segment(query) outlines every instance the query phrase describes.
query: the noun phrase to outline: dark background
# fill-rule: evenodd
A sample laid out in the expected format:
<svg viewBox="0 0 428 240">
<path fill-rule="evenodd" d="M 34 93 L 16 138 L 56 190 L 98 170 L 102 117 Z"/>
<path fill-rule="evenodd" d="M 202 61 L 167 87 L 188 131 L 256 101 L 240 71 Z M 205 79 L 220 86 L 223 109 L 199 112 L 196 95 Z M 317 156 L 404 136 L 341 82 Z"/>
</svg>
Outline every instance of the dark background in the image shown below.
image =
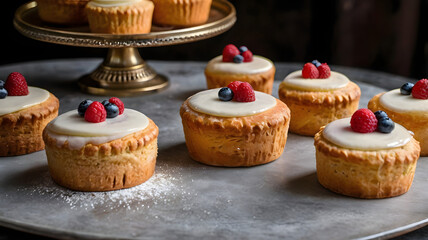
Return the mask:
<svg viewBox="0 0 428 240">
<path fill-rule="evenodd" d="M 267 57 L 276 62 L 306 62 L 315 59 L 334 65 L 340 65 L 382 71 L 418 79 L 428 77 L 428 22 L 426 13 L 428 12 L 428 0 L 347 0 L 327 1 L 305 0 L 286 1 L 280 0 L 229 0 L 237 8 L 237 21 L 230 31 L 213 38 L 189 44 L 138 49 L 145 60 L 207 61 L 215 56 L 220 55 L 223 47 L 229 43 L 248 46 L 253 53 Z M 0 64 L 57 58 L 105 57 L 107 50 L 90 48 L 65 46 L 41 42 L 24 37 L 15 30 L 12 23 L 14 11 L 27 0 L 15 0 L 2 3 L 0 18 L 3 26 L 1 45 L 3 49 Z"/>
</svg>

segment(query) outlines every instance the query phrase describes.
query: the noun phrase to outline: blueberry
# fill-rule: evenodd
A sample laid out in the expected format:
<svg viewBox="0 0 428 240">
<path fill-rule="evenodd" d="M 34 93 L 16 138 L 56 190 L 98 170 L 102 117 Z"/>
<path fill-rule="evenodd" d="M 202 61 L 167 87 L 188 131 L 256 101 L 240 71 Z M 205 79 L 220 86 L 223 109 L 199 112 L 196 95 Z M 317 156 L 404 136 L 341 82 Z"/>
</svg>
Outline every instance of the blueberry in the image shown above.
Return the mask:
<svg viewBox="0 0 428 240">
<path fill-rule="evenodd" d="M 388 133 L 392 132 L 395 126 L 394 122 L 389 118 L 387 117 L 383 117 L 378 120 L 378 130 L 383 133 Z"/>
<path fill-rule="evenodd" d="M 241 54 L 244 52 L 248 51 L 248 48 L 246 46 L 243 46 L 239 47 L 239 50 Z"/>
<path fill-rule="evenodd" d="M 7 90 L 4 88 L 0 88 L 0 99 L 4 99 L 8 94 Z"/>
<path fill-rule="evenodd" d="M 88 99 L 87 99 L 83 101 L 79 104 L 78 108 L 78 112 L 80 116 L 84 116 L 87 108 L 89 107 L 89 105 L 93 103 L 93 101 Z"/>
<path fill-rule="evenodd" d="M 234 55 L 233 61 L 236 63 L 242 63 L 244 59 L 245 58 L 241 55 L 236 55 L 235 57 Z"/>
<path fill-rule="evenodd" d="M 5 82 L 2 80 L 0 80 L 0 88 L 4 88 L 4 86 Z"/>
<path fill-rule="evenodd" d="M 118 106 L 105 100 L 105 101 L 102 102 L 106 110 L 107 116 L 107 118 L 113 118 L 119 115 L 119 110 Z M 104 102 L 107 101 L 107 102 L 105 105 Z"/>
<path fill-rule="evenodd" d="M 317 60 L 313 60 L 312 63 L 314 65 L 317 67 L 318 67 L 322 64 Z"/>
<path fill-rule="evenodd" d="M 377 111 L 374 113 L 376 117 L 378 120 L 379 122 L 379 119 L 384 118 L 388 118 L 388 117 L 387 113 L 381 110 Z"/>
<path fill-rule="evenodd" d="M 400 89 L 400 93 L 403 95 L 410 95 L 412 91 L 412 89 L 414 85 L 413 83 L 408 82 L 403 85 L 402 86 Z"/>
<path fill-rule="evenodd" d="M 221 101 L 230 101 L 232 100 L 234 95 L 233 91 L 229 88 L 227 87 L 223 87 L 225 88 L 221 88 L 218 93 L 218 96 Z"/>
<path fill-rule="evenodd" d="M 109 102 L 109 100 L 103 100 L 102 103 L 102 105 L 106 106 Z"/>
</svg>

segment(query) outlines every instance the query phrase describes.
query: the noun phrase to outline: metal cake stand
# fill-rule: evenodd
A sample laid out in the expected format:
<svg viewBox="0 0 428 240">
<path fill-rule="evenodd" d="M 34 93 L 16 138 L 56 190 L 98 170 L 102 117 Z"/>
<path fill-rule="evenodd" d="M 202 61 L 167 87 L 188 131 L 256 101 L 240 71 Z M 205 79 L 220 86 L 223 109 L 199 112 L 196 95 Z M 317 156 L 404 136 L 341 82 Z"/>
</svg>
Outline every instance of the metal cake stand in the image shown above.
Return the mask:
<svg viewBox="0 0 428 240">
<path fill-rule="evenodd" d="M 70 27 L 64 26 L 54 26 L 43 22 L 38 16 L 37 3 L 33 1 L 20 6 L 15 13 L 14 26 L 24 36 L 37 40 L 51 43 L 82 47 L 109 48 L 108 53 L 103 62 L 91 73 L 82 77 L 78 81 L 80 88 L 84 91 L 92 94 L 101 95 L 130 96 L 149 91 L 159 90 L 168 86 L 168 79 L 164 76 L 159 74 L 142 59 L 137 48 L 182 44 L 210 38 L 220 34 L 230 29 L 236 21 L 236 12 L 234 6 L 226 0 L 213 0 L 208 21 L 204 24 L 199 26 L 183 28 L 152 26 L 152 32 L 145 34 L 105 34 L 91 33 L 87 25 Z"/>
</svg>

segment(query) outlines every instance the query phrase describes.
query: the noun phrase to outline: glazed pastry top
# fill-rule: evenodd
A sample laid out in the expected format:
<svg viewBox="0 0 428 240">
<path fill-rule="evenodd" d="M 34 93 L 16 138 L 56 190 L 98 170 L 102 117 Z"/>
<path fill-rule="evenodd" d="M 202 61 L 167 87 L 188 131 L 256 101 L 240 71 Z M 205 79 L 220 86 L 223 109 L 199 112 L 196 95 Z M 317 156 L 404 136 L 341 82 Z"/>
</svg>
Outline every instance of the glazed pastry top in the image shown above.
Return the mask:
<svg viewBox="0 0 428 240">
<path fill-rule="evenodd" d="M 398 112 L 428 112 L 428 100 L 424 99 L 418 99 L 411 96 L 413 95 L 403 95 L 400 93 L 400 89 L 394 89 L 382 95 L 379 100 L 381 105 L 386 108 L 393 111 Z"/>
<path fill-rule="evenodd" d="M 88 143 L 99 144 L 108 142 L 145 129 L 149 124 L 148 118 L 143 114 L 135 110 L 125 108 L 124 113 L 114 118 L 107 118 L 106 121 L 98 123 L 93 123 L 87 122 L 84 118 L 80 116 L 76 110 L 69 111 L 59 116 L 49 123 L 47 127 L 47 130 L 50 136 L 56 138 L 59 145 L 62 145 L 64 142 L 68 141 L 70 148 L 79 148 Z"/>
<path fill-rule="evenodd" d="M 87 4 L 98 7 L 113 7 L 129 5 L 142 1 L 143 0 L 92 0 Z"/>
<path fill-rule="evenodd" d="M 203 113 L 210 115 L 224 117 L 241 117 L 254 115 L 265 111 L 272 108 L 276 105 L 276 98 L 268 94 L 257 91 L 255 91 L 255 96 L 256 100 L 252 102 L 222 101 L 218 97 L 219 88 L 215 89 L 212 89 L 200 92 L 194 95 L 189 98 L 189 106 L 195 111 Z"/>
<path fill-rule="evenodd" d="M 222 56 L 220 55 L 209 61 L 206 67 L 207 70 L 213 72 L 218 72 L 236 74 L 255 74 L 265 72 L 269 70 L 273 67 L 273 63 L 266 58 L 259 56 L 253 56 L 253 61 L 249 62 L 238 63 L 230 62 L 222 62 Z"/>
<path fill-rule="evenodd" d="M 331 77 L 324 79 L 306 79 L 302 77 L 302 71 L 298 70 L 291 73 L 285 78 L 281 84 L 285 87 L 297 90 L 308 91 L 327 91 L 342 88 L 346 86 L 350 80 L 346 76 L 342 74 L 337 72 L 331 71 Z"/>
<path fill-rule="evenodd" d="M 355 132 L 351 129 L 350 122 L 350 118 L 344 118 L 332 122 L 325 127 L 323 133 L 323 137 L 332 143 L 341 147 L 350 149 L 365 150 L 375 150 L 388 149 L 402 146 L 408 143 L 412 138 L 412 136 L 409 131 L 399 124 L 395 123 L 395 127 L 392 132 L 387 134 L 375 131 L 371 133 L 361 133 Z"/>
<path fill-rule="evenodd" d="M 8 96 L 5 98 L 0 100 L 1 107 L 0 108 L 0 116 L 15 112 L 24 109 L 41 103 L 47 100 L 48 99 L 50 95 L 48 91 L 40 88 L 34 87 L 28 87 L 29 91 L 29 94 L 24 96 Z"/>
</svg>

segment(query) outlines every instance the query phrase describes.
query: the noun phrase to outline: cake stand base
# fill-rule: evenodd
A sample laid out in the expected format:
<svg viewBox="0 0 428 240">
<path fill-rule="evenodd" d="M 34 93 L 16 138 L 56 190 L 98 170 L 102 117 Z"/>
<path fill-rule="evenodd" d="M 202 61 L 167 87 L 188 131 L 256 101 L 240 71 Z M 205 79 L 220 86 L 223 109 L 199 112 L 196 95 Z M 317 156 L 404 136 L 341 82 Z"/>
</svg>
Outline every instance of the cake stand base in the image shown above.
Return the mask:
<svg viewBox="0 0 428 240">
<path fill-rule="evenodd" d="M 110 48 L 107 56 L 102 64 L 93 72 L 79 79 L 78 84 L 81 89 L 86 92 L 97 95 L 120 96 L 129 96 L 138 95 L 146 92 L 160 90 L 168 86 L 168 80 L 165 76 L 157 74 L 155 70 L 148 65 L 141 57 L 137 49 L 132 47 L 125 48 Z"/>
</svg>

